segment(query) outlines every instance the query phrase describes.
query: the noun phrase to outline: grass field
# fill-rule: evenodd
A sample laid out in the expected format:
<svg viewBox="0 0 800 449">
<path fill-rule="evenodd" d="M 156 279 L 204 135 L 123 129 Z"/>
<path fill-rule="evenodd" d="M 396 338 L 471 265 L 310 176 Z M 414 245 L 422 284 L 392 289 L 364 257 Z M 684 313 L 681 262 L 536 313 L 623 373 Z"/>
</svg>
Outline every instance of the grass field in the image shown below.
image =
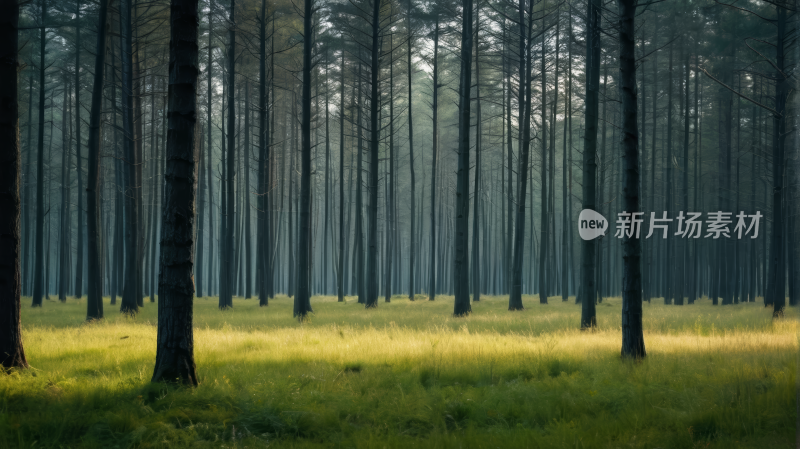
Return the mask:
<svg viewBox="0 0 800 449">
<path fill-rule="evenodd" d="M 257 300 L 235 299 L 233 310 L 218 311 L 216 298 L 195 300 L 195 354 L 201 386 L 193 390 L 150 384 L 155 357 L 156 305 L 148 302 L 134 320 L 123 317 L 105 300 L 106 320 L 84 325 L 85 300 L 47 301 L 41 309 L 30 309 L 28 297 L 23 299 L 24 350 L 33 369 L 0 377 L 0 448 L 168 448 L 185 447 L 214 448 L 317 447 L 356 448 L 787 448 L 794 447 L 798 358 L 797 309 L 788 309 L 786 319 L 776 324 L 760 303 L 713 307 L 708 300 L 679 307 L 654 303 L 643 306 L 647 359 L 639 364 L 620 360 L 620 298 L 609 299 L 598 306 L 598 332 L 579 332 L 580 307 L 551 297 L 549 305 L 539 305 L 538 297 L 524 297 L 525 311 L 507 312 L 507 298 L 484 298 L 467 318 L 452 318 L 452 297 L 439 297 L 433 302 L 398 297 L 367 311 L 352 298 L 341 304 L 331 297 L 312 297 L 315 314 L 303 325 L 292 319 L 290 298 L 278 297 L 261 309 Z"/>
</svg>

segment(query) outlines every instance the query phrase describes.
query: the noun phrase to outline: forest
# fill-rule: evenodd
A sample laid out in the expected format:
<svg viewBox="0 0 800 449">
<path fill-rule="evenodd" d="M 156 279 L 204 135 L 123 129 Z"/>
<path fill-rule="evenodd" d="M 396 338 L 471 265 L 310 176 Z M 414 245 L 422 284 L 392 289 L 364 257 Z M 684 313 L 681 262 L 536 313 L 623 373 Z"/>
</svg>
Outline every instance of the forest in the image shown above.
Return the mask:
<svg viewBox="0 0 800 449">
<path fill-rule="evenodd" d="M 0 360 L 0 447 L 675 447 L 800 447 L 800 354 L 796 307 L 800 298 L 800 187 L 799 4 L 787 0 L 0 0 Z"/>
</svg>

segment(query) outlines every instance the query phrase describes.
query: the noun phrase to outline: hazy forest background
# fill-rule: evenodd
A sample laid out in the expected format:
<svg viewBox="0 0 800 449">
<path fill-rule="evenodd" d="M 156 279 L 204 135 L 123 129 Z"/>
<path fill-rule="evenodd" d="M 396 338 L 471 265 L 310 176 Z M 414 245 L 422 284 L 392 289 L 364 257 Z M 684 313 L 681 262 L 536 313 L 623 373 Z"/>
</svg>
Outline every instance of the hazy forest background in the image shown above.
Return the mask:
<svg viewBox="0 0 800 449">
<path fill-rule="evenodd" d="M 798 296 L 798 229 L 798 154 L 794 130 L 793 71 L 798 55 L 794 9 L 767 2 L 749 4 L 750 13 L 710 1 L 652 2 L 638 8 L 636 23 L 642 210 L 677 216 L 677 211 L 762 211 L 759 239 L 643 239 L 644 295 L 680 305 L 705 295 L 724 304 L 757 300 L 775 283 L 794 305 Z M 459 4 L 403 1 L 382 3 L 379 14 L 377 174 L 372 172 L 370 22 L 367 3 L 325 2 L 314 18 L 312 88 L 309 284 L 313 294 L 355 295 L 365 303 L 370 281 L 381 296 L 454 294 L 454 206 L 458 158 Z M 476 1 L 475 6 L 469 186 L 470 293 L 508 294 L 514 246 L 522 246 L 522 292 L 567 298 L 579 291 L 580 241 L 575 231 L 582 202 L 586 52 L 586 6 L 562 2 L 537 2 L 521 15 L 516 3 Z M 230 2 L 201 2 L 196 243 L 194 272 L 197 297 L 221 296 L 220 307 L 230 295 L 259 298 L 264 305 L 277 291 L 293 297 L 297 272 L 301 128 L 302 22 L 291 2 L 236 1 L 234 23 Z M 86 221 L 87 141 L 97 9 L 96 2 L 38 0 L 23 5 L 21 18 L 20 131 L 22 154 L 22 287 L 36 306 L 45 298 L 81 297 L 87 290 Z M 131 313 L 156 297 L 165 159 L 169 6 L 166 1 L 110 3 L 99 169 L 102 293 Z M 621 103 L 619 98 L 614 11 L 603 11 L 597 144 L 596 207 L 612 224 L 621 210 Z M 621 294 L 622 239 L 603 238 L 596 249 L 598 299 Z M 524 130 L 517 126 L 526 101 L 519 91 L 520 60 L 530 59 L 530 154 L 527 167 L 519 167 Z M 786 130 L 777 138 L 774 116 L 778 78 L 785 77 Z M 528 177 L 523 240 L 515 242 L 520 173 Z M 375 241 L 370 241 L 370 207 L 376 198 Z M 529 34 L 520 59 L 520 16 Z M 235 54 L 230 54 L 230 30 L 235 22 Z M 702 71 L 752 100 L 732 93 Z M 119 32 L 130 19 L 129 41 Z"/>
<path fill-rule="evenodd" d="M 0 381 L 0 447 L 79 447 L 207 447 L 281 444 L 288 447 L 465 446 L 607 447 L 622 441 L 633 447 L 789 447 L 797 420 L 797 307 L 800 290 L 800 98 L 797 94 L 800 20 L 795 1 L 639 0 L 438 0 L 0 0 L 0 111 L 0 138 L 10 149 L 0 154 L 0 249 L 10 257 L 0 267 L 3 366 L 11 369 Z M 583 241 L 578 234 L 578 213 L 596 209 L 610 222 L 605 238 Z M 618 213 L 643 212 L 641 238 L 614 236 Z M 711 213 L 730 212 L 729 236 L 711 239 Z M 702 212 L 701 237 L 680 236 L 687 212 Z M 649 234 L 651 213 L 669 216 L 668 238 Z M 738 213 L 760 217 L 758 233 L 735 229 Z M 171 380 L 198 388 L 180 389 Z"/>
</svg>

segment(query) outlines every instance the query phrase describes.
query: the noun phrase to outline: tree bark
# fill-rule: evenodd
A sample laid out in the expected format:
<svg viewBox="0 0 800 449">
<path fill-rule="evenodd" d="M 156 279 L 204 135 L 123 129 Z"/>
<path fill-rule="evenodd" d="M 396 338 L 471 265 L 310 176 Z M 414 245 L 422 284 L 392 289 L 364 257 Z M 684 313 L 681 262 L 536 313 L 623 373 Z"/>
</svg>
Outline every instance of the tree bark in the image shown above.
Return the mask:
<svg viewBox="0 0 800 449">
<path fill-rule="evenodd" d="M 622 184 L 625 211 L 635 214 L 640 212 L 639 191 L 640 192 L 637 111 L 636 63 L 635 46 L 635 27 L 634 22 L 637 0 L 617 0 L 619 18 L 618 22 L 619 36 L 619 64 L 620 69 L 619 92 L 622 103 L 623 133 L 621 145 L 624 167 Z M 622 312 L 622 346 L 621 353 L 624 358 L 642 359 L 646 356 L 642 327 L 641 253 L 641 243 L 638 235 L 625 232 L 623 239 L 623 258 L 624 262 Z"/>
<path fill-rule="evenodd" d="M 199 71 L 198 56 L 199 51 L 198 32 L 198 0 L 172 0 L 170 7 L 170 44 L 168 108 L 167 164 L 165 168 L 165 190 L 162 214 L 162 229 L 159 278 L 158 328 L 156 361 L 152 381 L 176 382 L 194 386 L 198 385 L 193 349 L 193 311 L 194 287 L 193 272 L 195 235 L 194 231 L 197 169 L 196 128 L 197 124 L 196 105 L 197 80 Z"/>
<path fill-rule="evenodd" d="M 596 209 L 597 134 L 600 67 L 600 48 L 601 4 L 599 0 L 590 0 L 588 4 L 587 19 L 587 75 L 585 101 L 585 123 L 583 161 L 582 195 L 583 209 Z M 582 309 L 581 314 L 581 329 L 591 329 L 596 327 L 596 310 L 595 305 L 596 299 L 595 268 L 596 240 L 582 240 L 581 245 L 581 279 L 579 292 Z"/>
<path fill-rule="evenodd" d="M 28 367 L 23 345 L 21 326 L 21 231 L 20 224 L 21 208 L 20 191 L 21 159 L 19 135 L 18 102 L 18 29 L 20 6 L 17 0 L 1 0 L 0 5 L 0 65 L 0 102 L 3 106 L 0 110 L 0 212 L 0 293 L 0 357 L 4 369 Z"/>
<path fill-rule="evenodd" d="M 455 234 L 454 273 L 455 301 L 453 315 L 458 317 L 468 315 L 471 311 L 469 290 L 470 286 L 469 263 L 469 196 L 470 144 L 472 57 L 473 46 L 472 19 L 472 0 L 462 0 L 462 7 L 459 91 L 458 152 L 457 181 L 455 202 L 456 214 L 454 234 Z"/>
<path fill-rule="evenodd" d="M 103 319 L 102 284 L 102 279 L 100 275 L 101 258 L 100 249 L 101 245 L 100 226 L 100 191 L 99 187 L 100 175 L 100 128 L 101 124 L 105 61 L 108 21 L 107 17 L 109 0 L 101 0 L 98 21 L 98 36 L 95 54 L 95 63 L 89 129 L 88 152 L 88 180 L 86 192 L 87 202 L 87 237 L 88 244 L 87 259 L 88 265 L 87 320 Z M 78 193 L 83 196 L 83 191 Z"/>
<path fill-rule="evenodd" d="M 309 281 L 310 269 L 309 261 L 311 242 L 311 144 L 311 88 L 312 52 L 314 44 L 313 18 L 314 6 L 314 0 L 304 0 L 303 25 L 303 34 L 304 38 L 303 49 L 301 124 L 301 140 L 300 167 L 301 171 L 299 208 L 297 274 L 296 293 L 294 300 L 293 316 L 301 321 L 307 319 L 307 315 L 313 312 L 310 302 L 310 285 Z"/>
</svg>

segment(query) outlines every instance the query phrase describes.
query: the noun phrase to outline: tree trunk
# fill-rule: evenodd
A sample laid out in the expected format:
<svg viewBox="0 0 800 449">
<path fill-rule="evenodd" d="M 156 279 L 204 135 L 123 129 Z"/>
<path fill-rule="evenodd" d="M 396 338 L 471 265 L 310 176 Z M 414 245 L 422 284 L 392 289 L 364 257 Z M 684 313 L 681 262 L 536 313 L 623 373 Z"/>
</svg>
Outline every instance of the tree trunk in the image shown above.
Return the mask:
<svg viewBox="0 0 800 449">
<path fill-rule="evenodd" d="M 312 29 L 313 19 L 314 0 L 304 0 L 303 29 L 304 38 L 303 49 L 301 124 L 300 185 L 297 272 L 296 294 L 294 300 L 293 316 L 302 321 L 306 320 L 308 314 L 313 312 L 310 302 L 310 284 L 309 280 L 310 268 L 309 260 L 311 243 L 311 132 L 311 91 L 312 51 L 314 43 L 314 38 Z"/>
<path fill-rule="evenodd" d="M 597 136 L 601 41 L 600 37 L 601 15 L 601 5 L 599 0 L 590 0 L 587 9 L 587 74 L 585 104 L 585 121 L 583 163 L 582 196 L 582 209 L 596 209 Z M 595 299 L 596 295 L 595 274 L 595 268 L 596 240 L 583 240 L 581 244 L 581 278 L 579 294 L 582 308 L 581 313 L 581 329 L 593 329 L 596 325 L 596 316 Z"/>
<path fill-rule="evenodd" d="M 369 182 L 368 231 L 367 246 L 367 268 L 369 272 L 367 276 L 365 308 L 377 307 L 378 287 L 378 219 L 378 201 L 379 133 L 380 89 L 379 84 L 380 78 L 381 34 L 380 19 L 381 1 L 373 0 L 371 23 L 370 88 L 369 103 L 370 101 Z"/>
<path fill-rule="evenodd" d="M 82 166 L 83 162 L 82 153 L 81 125 L 82 125 L 81 115 L 80 86 L 80 53 L 82 49 L 80 27 L 76 26 L 75 30 L 76 36 L 75 75 L 75 97 L 76 155 L 76 170 L 78 197 L 78 211 L 77 244 L 76 248 L 77 252 L 75 279 L 75 298 L 81 298 L 83 290 L 84 256 L 85 246 L 84 242 L 83 205 L 84 192 L 83 183 Z M 81 1 L 76 1 L 76 16 L 75 21 L 80 22 Z M 99 280 L 101 290 L 102 292 L 102 280 Z M 99 260 L 96 268 L 100 267 Z M 100 20 L 107 20 L 101 16 Z M 102 5 L 100 13 L 102 14 Z"/>
<path fill-rule="evenodd" d="M 125 202 L 125 225 L 126 229 L 125 240 L 126 245 L 125 282 L 120 312 L 134 316 L 138 312 L 139 302 L 138 294 L 141 282 L 141 276 L 139 252 L 139 214 L 138 195 L 135 191 L 136 187 L 138 161 L 134 138 L 134 124 L 132 48 L 131 15 L 131 0 L 120 0 L 121 55 L 122 61 L 122 107 L 124 143 L 124 160 L 125 182 L 124 194 Z"/>
<path fill-rule="evenodd" d="M 640 212 L 639 191 L 640 192 L 637 111 L 635 32 L 634 20 L 637 0 L 617 0 L 619 19 L 618 24 L 620 48 L 619 59 L 620 69 L 619 92 L 622 103 L 623 133 L 621 145 L 624 167 L 622 184 L 625 210 L 631 213 L 633 221 Z M 621 353 L 624 358 L 640 359 L 646 357 L 642 327 L 641 252 L 641 243 L 637 234 L 625 232 L 623 239 L 623 258 L 624 264 L 622 318 L 622 346 Z"/>
<path fill-rule="evenodd" d="M 525 215 L 526 210 L 525 203 L 527 189 L 530 142 L 531 88 L 531 52 L 530 33 L 533 19 L 532 14 L 533 2 L 529 2 L 528 18 L 529 22 L 526 27 L 525 20 L 524 0 L 520 0 L 519 5 L 519 77 L 520 81 L 519 92 L 519 121 L 522 125 L 520 129 L 520 151 L 518 177 L 516 225 L 514 231 L 514 249 L 512 265 L 511 291 L 509 297 L 509 311 L 521 310 L 524 308 L 522 303 L 523 263 Z"/>
<path fill-rule="evenodd" d="M 36 179 L 37 183 L 36 202 L 35 248 L 34 253 L 35 261 L 33 285 L 32 307 L 41 307 L 44 290 L 44 261 L 45 257 L 44 250 L 44 152 L 45 102 L 45 58 L 46 36 L 47 11 L 46 0 L 40 0 L 41 9 L 40 48 L 39 73 L 38 129 L 37 164 L 37 172 Z"/>
<path fill-rule="evenodd" d="M 480 63 L 479 59 L 480 45 L 479 37 L 480 29 L 480 2 L 476 8 L 475 33 L 475 80 L 476 97 L 475 170 L 473 199 L 472 244 L 471 252 L 472 262 L 472 298 L 475 302 L 480 301 L 481 290 L 480 251 L 480 197 L 481 175 L 481 146 L 482 122 L 480 88 Z"/>
<path fill-rule="evenodd" d="M 438 91 L 439 85 L 438 74 L 439 24 L 438 12 L 435 21 L 434 36 L 433 71 L 432 75 L 433 79 L 432 97 L 432 151 L 431 174 L 431 189 L 430 226 L 429 233 L 430 237 L 429 270 L 429 301 L 435 300 L 436 290 L 436 257 L 437 253 L 436 236 L 436 207 L 436 196 L 437 192 L 436 187 L 438 148 Z"/>
<path fill-rule="evenodd" d="M 409 245 L 409 275 L 408 279 L 409 293 L 409 299 L 413 301 L 415 298 L 416 287 L 415 282 L 415 260 L 416 256 L 415 235 L 416 218 L 415 211 L 415 182 L 414 159 L 413 124 L 412 99 L 412 78 L 413 74 L 412 67 L 412 34 L 411 24 L 412 0 L 408 0 L 408 7 L 406 20 L 407 34 L 407 51 L 408 113 L 409 160 L 410 180 L 410 213 L 409 218 L 410 222 Z"/>
<path fill-rule="evenodd" d="M 455 300 L 453 316 L 467 316 L 471 311 L 469 289 L 470 285 L 468 249 L 469 245 L 469 191 L 470 149 L 471 93 L 473 37 L 472 28 L 472 0 L 462 0 L 462 11 L 459 90 L 459 117 L 457 182 L 455 202 L 456 214 L 454 234 L 455 234 L 454 273 Z"/>
<path fill-rule="evenodd" d="M 345 251 L 346 247 L 345 242 L 345 231 L 349 234 L 349 227 L 345 228 L 344 211 L 344 200 L 345 196 L 344 183 L 344 129 L 345 115 L 344 116 L 345 87 L 344 78 L 345 64 L 344 56 L 346 52 L 343 50 L 341 55 L 340 76 L 340 103 L 339 107 L 340 117 L 339 162 L 339 190 L 340 194 L 339 201 L 339 248 L 337 278 L 337 292 L 338 302 L 344 302 L 344 285 Z"/>
<path fill-rule="evenodd" d="M 108 4 L 110 0 L 101 0 L 98 21 L 98 36 L 95 54 L 95 63 L 89 129 L 88 152 L 88 182 L 86 191 L 87 203 L 87 213 L 88 261 L 87 320 L 103 319 L 102 280 L 100 273 L 101 260 L 100 211 L 100 191 L 99 187 L 100 175 L 100 129 L 101 123 L 106 45 L 108 22 Z M 78 192 L 82 196 L 84 192 Z"/>
<path fill-rule="evenodd" d="M 20 217 L 21 213 L 20 187 L 21 163 L 18 110 L 18 29 L 20 6 L 17 0 L 1 0 L 0 5 L 0 42 L 3 48 L 0 52 L 4 57 L 0 59 L 0 102 L 3 106 L 0 110 L 0 208 L 3 212 L 0 216 L 0 318 L 0 356 L 3 368 L 27 368 L 28 364 L 24 352 L 21 325 L 21 275 L 20 271 L 21 243 Z"/>
<path fill-rule="evenodd" d="M 226 184 L 225 236 L 225 251 L 223 260 L 226 283 L 224 291 L 220 295 L 221 309 L 232 307 L 232 297 L 235 286 L 234 268 L 235 254 L 234 240 L 235 220 L 235 204 L 236 144 L 235 140 L 236 134 L 235 83 L 236 30 L 235 11 L 235 1 L 231 0 L 229 16 L 229 31 L 228 35 L 229 43 L 227 51 L 227 104 L 228 108 L 227 125 L 227 155 L 226 160 L 227 168 Z"/>
<path fill-rule="evenodd" d="M 194 286 L 193 273 L 195 236 L 194 232 L 197 168 L 196 97 L 199 68 L 198 59 L 198 0 L 172 0 L 170 10 L 170 56 L 169 65 L 167 163 L 165 170 L 165 189 L 162 219 L 163 223 L 160 258 L 157 350 L 153 381 L 174 381 L 188 385 L 198 386 L 193 350 L 193 310 Z"/>
</svg>

